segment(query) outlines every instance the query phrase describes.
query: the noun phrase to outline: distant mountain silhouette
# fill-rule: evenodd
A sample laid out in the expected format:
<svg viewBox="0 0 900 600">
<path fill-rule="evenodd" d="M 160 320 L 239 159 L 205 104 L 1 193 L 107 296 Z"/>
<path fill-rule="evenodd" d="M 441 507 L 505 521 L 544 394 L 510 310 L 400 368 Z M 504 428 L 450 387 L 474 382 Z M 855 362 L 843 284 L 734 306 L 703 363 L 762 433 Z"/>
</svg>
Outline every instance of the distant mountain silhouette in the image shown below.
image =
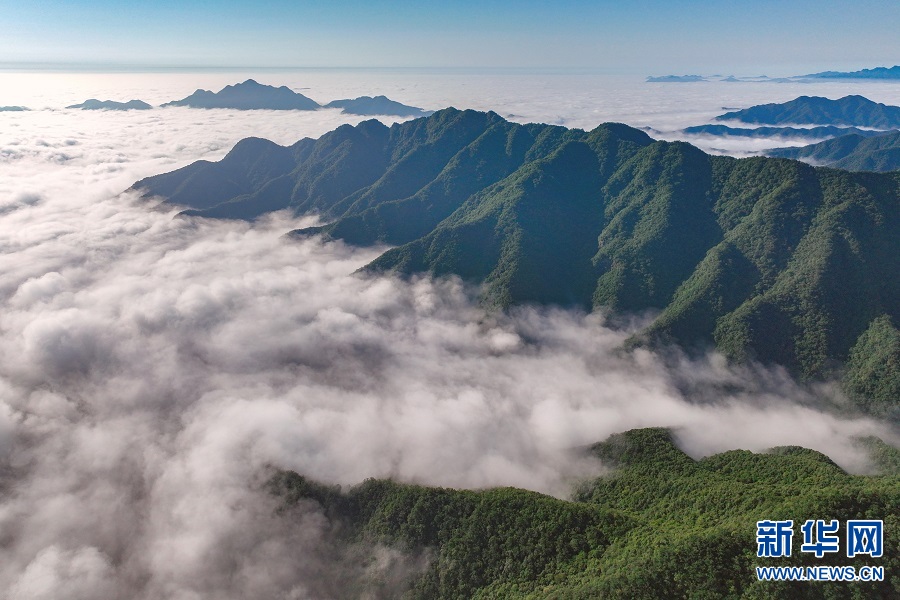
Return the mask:
<svg viewBox="0 0 900 600">
<path fill-rule="evenodd" d="M 673 83 L 696 82 L 701 82 L 708 81 L 705 77 L 698 75 L 685 75 L 681 76 L 673 75 L 665 75 L 667 76 L 652 77 L 647 77 L 646 81 L 656 83 Z"/>
<path fill-rule="evenodd" d="M 821 126 L 807 128 L 779 127 L 736 128 L 723 125 L 708 124 L 684 128 L 681 133 L 696 135 L 708 135 L 756 138 L 811 139 L 816 138 L 821 139 L 838 137 L 844 135 L 855 134 L 867 137 L 883 135 L 885 131 L 861 129 L 854 127 Z"/>
<path fill-rule="evenodd" d="M 65 107 L 69 109 L 96 110 L 143 110 L 152 109 L 151 105 L 140 100 L 131 100 L 125 103 L 108 100 L 102 101 L 95 99 L 89 99 L 80 104 L 72 105 Z"/>
<path fill-rule="evenodd" d="M 879 67 L 850 72 L 828 71 L 801 76 L 801 78 L 832 79 L 900 79 L 900 64 L 892 67 Z"/>
<path fill-rule="evenodd" d="M 877 103 L 859 95 L 851 95 L 836 100 L 820 97 L 801 96 L 789 102 L 759 105 L 749 108 L 720 115 L 716 120 L 722 121 L 735 120 L 744 122 L 773 125 L 790 124 L 839 125 L 888 129 L 900 128 L 900 107 Z"/>
<path fill-rule="evenodd" d="M 199 89 L 189 96 L 183 99 L 166 103 L 161 106 L 185 106 L 195 108 L 226 108 L 242 110 L 316 110 L 321 106 L 306 96 L 295 92 L 285 86 L 277 87 L 260 84 L 251 78 L 242 83 L 227 86 L 216 93 L 207 90 Z"/>
<path fill-rule="evenodd" d="M 31 109 L 21 106 L 0 106 L 0 112 L 12 112 L 27 111 Z"/>
<path fill-rule="evenodd" d="M 420 117 L 430 115 L 434 111 L 427 111 L 420 108 L 402 104 L 381 95 L 376 97 L 364 96 L 353 99 L 346 99 L 336 100 L 326 104 L 324 108 L 341 108 L 343 113 L 348 114 L 371 116 L 376 115 L 384 115 L 406 117 Z"/>
<path fill-rule="evenodd" d="M 798 148 L 782 148 L 770 150 L 766 153 L 771 156 L 805 160 L 820 165 L 855 171 L 874 171 L 883 172 L 900 170 L 900 130 L 874 137 L 864 137 L 858 134 L 852 134 Z"/>
</svg>

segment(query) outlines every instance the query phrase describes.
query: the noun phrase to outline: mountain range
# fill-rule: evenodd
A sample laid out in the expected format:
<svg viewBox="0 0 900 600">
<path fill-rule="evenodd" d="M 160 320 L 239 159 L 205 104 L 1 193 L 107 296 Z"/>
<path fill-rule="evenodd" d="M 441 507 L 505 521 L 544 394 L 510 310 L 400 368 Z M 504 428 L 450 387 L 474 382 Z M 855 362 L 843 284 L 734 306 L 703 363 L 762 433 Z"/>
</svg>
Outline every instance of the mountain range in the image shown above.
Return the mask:
<svg viewBox="0 0 900 600">
<path fill-rule="evenodd" d="M 96 110 L 143 110 L 152 109 L 151 105 L 140 100 L 131 100 L 127 102 L 120 102 L 108 100 L 102 101 L 95 99 L 89 99 L 80 104 L 70 105 L 65 108 L 69 109 Z"/>
<path fill-rule="evenodd" d="M 0 106 L 0 112 L 17 112 L 28 111 L 29 109 L 25 107 L 21 106 Z"/>
<path fill-rule="evenodd" d="M 850 95 L 836 100 L 812 96 L 801 96 L 788 102 L 758 105 L 745 109 L 726 113 L 717 117 L 716 120 L 723 121 L 735 120 L 743 122 L 769 125 L 798 124 L 865 127 L 879 129 L 893 129 L 900 128 L 900 107 L 877 103 L 859 95 Z"/>
<path fill-rule="evenodd" d="M 828 71 L 801 76 L 802 78 L 815 79 L 900 79 L 900 64 L 892 67 L 879 67 L 850 72 Z"/>
<path fill-rule="evenodd" d="M 818 80 L 893 80 L 900 79 L 900 65 L 890 67 L 879 67 L 849 72 L 835 71 L 828 71 L 796 76 L 771 78 L 764 75 L 747 77 L 743 76 L 736 77 L 732 75 L 725 77 L 718 75 L 705 76 L 701 75 L 671 75 L 647 77 L 646 81 L 655 83 L 700 82 L 716 81 L 723 82 L 759 82 L 782 83 L 808 82 Z"/>
<path fill-rule="evenodd" d="M 240 141 L 220 163 L 201 161 L 173 172 L 140 180 L 134 188 L 189 208 L 185 214 L 249 220 L 272 210 L 288 209 L 298 214 L 319 214 L 331 222 L 294 235 L 321 234 L 356 244 L 386 243 L 394 246 L 364 269 L 369 272 L 453 274 L 480 285 L 482 303 L 499 308 L 526 303 L 601 308 L 617 313 L 656 314 L 648 326 L 632 338 L 630 345 L 675 343 L 687 349 L 715 346 L 732 360 L 779 364 L 806 378 L 843 376 L 847 393 L 870 412 L 900 420 L 900 237 L 900 173 L 876 174 L 814 168 L 799 161 L 760 157 L 744 159 L 708 155 L 687 143 L 655 141 L 641 131 L 611 122 L 588 132 L 551 125 L 510 123 L 496 114 L 449 108 L 430 116 L 387 127 L 374 119 L 285 147 L 257 138 Z"/>
<path fill-rule="evenodd" d="M 199 89 L 189 96 L 183 99 L 166 103 L 160 106 L 185 106 L 195 108 L 226 108 L 242 110 L 316 110 L 323 107 L 311 99 L 284 86 L 278 87 L 260 84 L 251 78 L 241 83 L 227 86 L 218 92 Z M 323 108 L 341 108 L 342 113 L 367 116 L 378 115 L 406 117 L 417 117 L 426 116 L 433 112 L 399 103 L 382 95 L 377 97 L 363 96 L 357 98 L 336 100 L 326 104 Z"/>
<path fill-rule="evenodd" d="M 647 77 L 646 81 L 653 83 L 681 83 L 704 82 L 709 80 L 701 75 L 684 75 L 680 76 L 676 75 L 666 75 L 664 76 L 653 76 Z"/>
<path fill-rule="evenodd" d="M 876 171 L 883 172 L 900 170 L 900 132 L 897 131 L 872 137 L 860 135 L 856 133 L 797 148 L 780 148 L 767 151 L 768 156 L 798 159 L 825 166 L 856 171 Z"/>
<path fill-rule="evenodd" d="M 697 125 L 680 130 L 683 134 L 696 135 L 729 136 L 735 137 L 799 139 L 821 139 L 839 137 L 844 135 L 855 134 L 866 137 L 883 135 L 885 131 L 865 129 L 854 127 L 821 126 L 805 128 L 791 127 L 765 126 L 753 128 L 738 128 L 715 124 Z"/>
</svg>

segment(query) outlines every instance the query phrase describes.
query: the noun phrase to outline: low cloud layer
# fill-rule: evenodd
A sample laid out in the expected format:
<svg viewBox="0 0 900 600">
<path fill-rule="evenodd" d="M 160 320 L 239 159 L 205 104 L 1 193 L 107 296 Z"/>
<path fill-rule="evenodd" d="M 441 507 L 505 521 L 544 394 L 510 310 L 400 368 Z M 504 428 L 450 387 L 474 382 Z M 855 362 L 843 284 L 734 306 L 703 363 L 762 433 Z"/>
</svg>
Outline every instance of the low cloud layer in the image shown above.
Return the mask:
<svg viewBox="0 0 900 600">
<path fill-rule="evenodd" d="M 197 113 L 186 110 L 143 115 L 58 113 L 6 122 L 0 149 L 0 507 L 0 586 L 15 600 L 53 598 L 341 598 L 418 567 L 384 548 L 341 548 L 315 507 L 303 506 L 289 518 L 278 517 L 262 485 L 275 468 L 292 469 L 328 483 L 353 484 L 372 476 L 436 485 L 474 487 L 513 485 L 563 496 L 574 480 L 603 470 L 575 451 L 618 431 L 645 426 L 674 426 L 685 448 L 696 457 L 725 449 L 798 444 L 822 450 L 853 471 L 867 468 L 850 438 L 859 434 L 891 435 L 877 422 L 833 417 L 814 407 L 840 398 L 830 386 L 802 387 L 778 370 L 730 368 L 715 354 L 702 359 L 618 350 L 630 331 L 605 327 L 603 316 L 525 308 L 508 315 L 486 315 L 472 301 L 473 291 L 455 280 L 364 278 L 352 274 L 380 252 L 316 240 L 291 241 L 281 235 L 300 224 L 281 214 L 254 225 L 188 220 L 119 192 L 140 177 L 204 156 L 216 157 L 262 117 L 219 111 Z M 294 121 L 294 139 L 330 128 L 330 122 Z"/>
</svg>

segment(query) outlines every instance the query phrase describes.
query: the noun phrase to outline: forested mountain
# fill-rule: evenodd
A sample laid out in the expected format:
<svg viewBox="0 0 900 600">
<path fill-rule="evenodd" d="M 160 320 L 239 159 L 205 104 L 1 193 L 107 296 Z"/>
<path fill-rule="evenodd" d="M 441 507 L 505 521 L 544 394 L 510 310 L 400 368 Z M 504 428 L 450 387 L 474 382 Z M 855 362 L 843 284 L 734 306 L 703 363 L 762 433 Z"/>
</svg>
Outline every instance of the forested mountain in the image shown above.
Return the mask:
<svg viewBox="0 0 900 600">
<path fill-rule="evenodd" d="M 218 92 L 200 89 L 185 98 L 163 104 L 162 106 L 185 106 L 195 108 L 226 108 L 242 110 L 255 110 L 259 109 L 280 110 L 316 110 L 321 106 L 306 96 L 295 92 L 285 86 L 277 87 L 260 84 L 251 78 L 241 83 L 227 86 Z"/>
<path fill-rule="evenodd" d="M 900 170 L 900 131 L 876 136 L 862 136 L 858 134 L 851 134 L 798 148 L 780 148 L 767 151 L 768 155 L 788 158 L 799 159 L 826 166 L 855 171 L 877 171 L 882 172 Z"/>
<path fill-rule="evenodd" d="M 371 479 L 347 490 L 320 485 L 288 471 L 272 479 L 269 488 L 283 499 L 282 518 L 291 518 L 291 508 L 301 501 L 318 503 L 333 531 L 340 532 L 344 544 L 380 542 L 410 555 L 431 557 L 423 572 L 411 572 L 404 598 L 640 599 L 681 598 L 751 599 L 896 598 L 900 591 L 900 483 L 896 470 L 900 460 L 898 451 L 874 439 L 863 440 L 888 475 L 866 477 L 848 475 L 823 454 L 797 447 L 779 447 L 761 455 L 738 449 L 695 461 L 676 446 L 669 430 L 643 429 L 616 435 L 590 449 L 614 472 L 583 484 L 572 502 L 510 488 L 473 491 L 432 488 Z M 884 517 L 884 556 L 847 558 L 844 552 L 821 559 L 800 550 L 799 526 L 807 519 L 846 520 Z M 873 565 L 885 567 L 886 581 L 874 583 L 814 583 L 757 581 L 755 566 L 817 565 Z M 757 558 L 756 521 L 769 519 L 792 519 L 797 529 L 790 558 Z"/>
<path fill-rule="evenodd" d="M 431 116 L 388 127 L 376 121 L 341 127 L 317 140 L 304 139 L 287 148 L 259 139 L 242 140 L 220 163 L 202 162 L 134 184 L 148 194 L 190 207 L 189 214 L 250 219 L 276 208 L 323 215 L 332 223 L 297 234 L 321 233 L 356 244 L 387 243 L 395 246 L 368 266 L 367 270 L 459 276 L 482 286 L 482 302 L 500 308 L 523 303 L 608 308 L 621 313 L 657 311 L 658 317 L 631 341 L 635 344 L 676 343 L 689 349 L 715 346 L 732 359 L 782 364 L 803 377 L 835 376 L 860 344 L 886 350 L 869 354 L 871 360 L 851 362 L 847 378 L 869 382 L 858 390 L 896 388 L 898 353 L 878 341 L 896 339 L 900 309 L 900 175 L 818 169 L 797 161 L 761 157 L 745 159 L 711 156 L 686 143 L 654 141 L 641 131 L 619 124 L 604 124 L 589 132 L 547 125 L 510 123 L 495 114 L 445 109 Z M 898 399 L 883 394 L 859 401 L 873 412 L 898 418 Z"/>
<path fill-rule="evenodd" d="M 859 95 L 851 95 L 835 100 L 813 96 L 801 96 L 788 102 L 765 104 L 723 114 L 715 119 L 722 121 L 735 120 L 743 122 L 771 125 L 790 124 L 831 125 L 866 127 L 880 129 L 892 129 L 900 127 L 900 107 L 877 103 Z"/>
</svg>

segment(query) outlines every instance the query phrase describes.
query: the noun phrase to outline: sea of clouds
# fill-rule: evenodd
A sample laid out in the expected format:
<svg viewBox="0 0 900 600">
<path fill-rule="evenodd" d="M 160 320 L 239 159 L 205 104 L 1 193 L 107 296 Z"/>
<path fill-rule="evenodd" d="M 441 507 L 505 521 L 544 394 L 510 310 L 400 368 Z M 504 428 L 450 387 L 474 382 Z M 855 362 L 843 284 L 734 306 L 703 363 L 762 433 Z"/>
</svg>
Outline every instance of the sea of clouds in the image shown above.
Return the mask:
<svg viewBox="0 0 900 600">
<path fill-rule="evenodd" d="M 160 102 L 240 80 L 236 75 L 184 75 L 5 75 L 24 91 L 0 104 L 23 104 L 43 110 L 0 114 L 0 588 L 12 600 L 52 599 L 339 598 L 354 594 L 391 597 L 390 585 L 423 564 L 383 547 L 346 548 L 335 543 L 329 524 L 313 505 L 281 517 L 264 485 L 275 469 L 290 469 L 324 482 L 351 485 L 369 477 L 459 487 L 518 486 L 564 497 L 577 479 L 604 471 L 578 450 L 615 432 L 646 426 L 672 426 L 686 451 L 697 457 L 732 448 L 761 449 L 790 443 L 816 448 L 856 473 L 869 467 L 853 436 L 877 435 L 896 444 L 894 433 L 875 421 L 834 416 L 815 407 L 843 402 L 833 385 L 801 386 L 779 369 L 729 366 L 716 354 L 700 358 L 619 349 L 641 318 L 610 328 L 602 315 L 524 307 L 507 315 L 487 314 L 472 301 L 476 291 L 453 279 L 412 281 L 353 275 L 383 249 L 361 249 L 319 239 L 289 240 L 282 234 L 314 219 L 277 215 L 253 224 L 177 218 L 175 210 L 122 192 L 138 179 L 204 158 L 218 159 L 240 138 L 253 134 L 287 144 L 361 119 L 333 111 L 277 113 L 175 108 L 129 113 L 59 110 L 62 105 L 93 97 Z M 546 94 L 562 98 L 584 93 L 572 79 L 566 95 L 560 79 L 522 84 L 517 95 L 482 81 L 485 97 L 475 102 L 478 80 L 445 81 L 433 76 L 351 77 L 318 73 L 308 94 L 320 101 L 377 92 L 427 109 L 454 104 L 591 128 L 592 119 L 634 122 L 645 99 L 649 115 L 676 114 L 677 105 L 664 106 L 655 91 L 591 116 L 574 104 L 546 103 Z"/>
</svg>

